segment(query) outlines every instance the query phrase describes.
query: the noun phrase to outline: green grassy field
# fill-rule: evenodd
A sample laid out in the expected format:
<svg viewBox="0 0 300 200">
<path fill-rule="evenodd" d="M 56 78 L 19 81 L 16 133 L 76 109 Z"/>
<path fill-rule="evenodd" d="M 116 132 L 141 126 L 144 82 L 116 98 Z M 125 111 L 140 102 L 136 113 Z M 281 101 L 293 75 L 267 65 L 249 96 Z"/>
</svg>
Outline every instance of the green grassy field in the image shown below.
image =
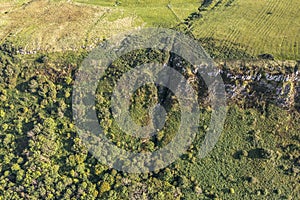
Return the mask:
<svg viewBox="0 0 300 200">
<path fill-rule="evenodd" d="M 203 17 L 192 22 L 191 32 L 198 38 L 212 38 L 221 41 L 219 45 L 222 47 L 232 47 L 232 44 L 236 44 L 241 49 L 254 56 L 265 53 L 273 54 L 278 59 L 300 59 L 299 49 L 300 37 L 300 14 L 299 9 L 300 5 L 300 1 L 296 0 L 283 1 L 277 0 L 239 0 L 227 1 L 213 0 L 212 3 L 206 6 L 201 13 Z"/>
<path fill-rule="evenodd" d="M 149 1 L 135 1 L 131 0 L 123 1 L 87 0 L 62 1 L 58 0 L 52 1 L 12 1 L 2 0 L 0 6 L 0 35 L 2 43 L 7 38 L 27 50 L 43 50 L 50 51 L 73 50 L 94 44 L 117 33 L 136 28 L 148 26 L 172 28 L 180 24 L 204 44 L 214 41 L 215 48 L 228 54 L 235 51 L 244 52 L 249 55 L 255 57 L 261 54 L 272 54 L 276 59 L 285 60 L 283 59 L 295 60 L 300 58 L 300 16 L 299 12 L 300 2 L 296 0 L 287 1 L 271 0 L 227 0 L 223 1 L 219 0 L 206 1 L 194 0 L 183 1 L 179 0 Z M 183 21 L 192 13 L 196 13 L 201 5 L 200 12 L 202 17 L 190 20 L 188 24 Z M 225 58 L 230 56 L 220 56 Z"/>
<path fill-rule="evenodd" d="M 23 4 L 19 3 L 15 4 L 11 2 L 1 4 L 0 25 L 1 26 L 0 33 L 1 41 L 10 40 L 17 46 L 19 46 L 27 51 L 46 51 L 50 52 L 54 51 L 75 50 L 97 43 L 117 32 L 129 30 L 141 24 L 135 16 L 121 16 L 120 18 L 108 20 L 119 12 L 111 10 L 109 7 L 94 6 L 70 3 L 62 1 L 55 2 L 41 1 L 34 1 L 32 2 Z"/>
<path fill-rule="evenodd" d="M 161 27 L 170 28 L 175 26 L 191 13 L 196 11 L 201 2 L 194 0 L 190 0 L 185 2 L 175 1 L 123 1 L 120 3 L 113 1 L 85 1 L 81 0 L 71 1 L 44 1 L 13 1 L 2 0 L 0 6 L 0 37 L 3 43 L 7 39 L 12 40 L 15 45 L 29 51 L 51 51 L 74 50 L 84 47 L 97 44 L 105 38 L 107 38 L 117 33 L 124 32 L 139 27 Z"/>
<path fill-rule="evenodd" d="M 145 22 L 147 26 L 157 26 L 170 27 L 174 26 L 182 21 L 191 13 L 196 11 L 202 1 L 200 0 L 189 0 L 185 1 L 177 0 L 161 0 L 163 1 L 155 0 L 146 0 L 142 1 L 136 0 L 118 1 L 114 1 L 92 0 L 76 0 L 76 2 L 101 6 L 105 6 L 110 7 L 115 10 L 121 10 L 124 15 L 134 15 L 139 17 Z M 117 16 L 119 19 L 122 15 Z"/>
</svg>

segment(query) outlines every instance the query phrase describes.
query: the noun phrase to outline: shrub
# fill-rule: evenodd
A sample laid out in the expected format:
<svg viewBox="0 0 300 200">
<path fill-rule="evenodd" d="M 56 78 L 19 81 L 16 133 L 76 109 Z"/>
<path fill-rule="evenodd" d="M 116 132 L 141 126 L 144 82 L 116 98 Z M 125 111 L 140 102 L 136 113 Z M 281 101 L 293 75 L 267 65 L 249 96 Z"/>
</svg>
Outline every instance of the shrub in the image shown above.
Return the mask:
<svg viewBox="0 0 300 200">
<path fill-rule="evenodd" d="M 101 184 L 100 189 L 100 194 L 104 194 L 102 193 L 109 191 L 111 188 L 109 183 L 105 181 Z"/>
<path fill-rule="evenodd" d="M 4 118 L 6 113 L 4 112 L 6 111 L 0 110 L 0 117 L 3 118 Z"/>
</svg>

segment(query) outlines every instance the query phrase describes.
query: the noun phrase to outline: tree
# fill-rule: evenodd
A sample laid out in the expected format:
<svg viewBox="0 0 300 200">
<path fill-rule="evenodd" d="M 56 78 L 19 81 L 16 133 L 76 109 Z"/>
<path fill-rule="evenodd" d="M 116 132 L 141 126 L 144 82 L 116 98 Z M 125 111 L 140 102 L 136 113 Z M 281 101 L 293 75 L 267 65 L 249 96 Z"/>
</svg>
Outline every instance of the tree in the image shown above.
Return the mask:
<svg viewBox="0 0 300 200">
<path fill-rule="evenodd" d="M 109 183 L 105 181 L 101 184 L 100 189 L 100 194 L 104 194 L 102 193 L 109 191 L 111 188 Z"/>
</svg>

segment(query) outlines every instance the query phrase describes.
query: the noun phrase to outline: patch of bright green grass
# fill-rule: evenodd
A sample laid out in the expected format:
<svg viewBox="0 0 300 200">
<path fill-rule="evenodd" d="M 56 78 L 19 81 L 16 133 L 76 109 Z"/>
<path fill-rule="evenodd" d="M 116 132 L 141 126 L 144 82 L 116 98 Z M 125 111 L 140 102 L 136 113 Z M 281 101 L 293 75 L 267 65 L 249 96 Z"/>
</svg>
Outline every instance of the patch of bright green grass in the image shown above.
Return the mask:
<svg viewBox="0 0 300 200">
<path fill-rule="evenodd" d="M 228 48 L 232 47 L 232 44 L 237 44 L 250 55 L 255 56 L 265 53 L 273 54 L 278 59 L 299 59 L 300 27 L 300 14 L 299 12 L 300 2 L 296 0 L 287 1 L 273 0 L 249 0 L 219 1 L 215 0 L 210 5 L 206 5 L 202 12 L 203 17 L 193 22 L 192 31 L 197 38 L 212 38 L 223 41 L 221 46 Z"/>
<path fill-rule="evenodd" d="M 108 1 L 110 2 L 99 0 L 101 1 L 91 0 L 76 0 L 76 2 L 95 5 L 100 6 L 110 7 L 113 9 L 122 11 L 123 14 L 115 18 L 121 18 L 127 15 L 134 15 L 142 19 L 147 26 L 155 26 L 170 27 L 174 26 L 179 23 L 183 20 L 191 13 L 197 11 L 197 9 L 201 4 L 201 2 L 196 0 L 189 0 L 184 2 L 177 0 L 172 1 L 166 0 L 160 1 L 156 0 L 152 1 L 146 0 L 148 1 L 134 1 L 130 0 L 126 1 Z"/>
</svg>

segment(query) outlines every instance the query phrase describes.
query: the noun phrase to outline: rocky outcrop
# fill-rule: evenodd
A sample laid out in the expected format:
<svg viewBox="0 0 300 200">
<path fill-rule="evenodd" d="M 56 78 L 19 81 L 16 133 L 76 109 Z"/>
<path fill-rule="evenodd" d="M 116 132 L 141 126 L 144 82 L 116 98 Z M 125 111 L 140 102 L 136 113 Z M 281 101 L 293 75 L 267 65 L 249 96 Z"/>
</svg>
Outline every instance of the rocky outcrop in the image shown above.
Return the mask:
<svg viewBox="0 0 300 200">
<path fill-rule="evenodd" d="M 270 103 L 275 104 L 283 108 L 300 110 L 300 74 L 299 69 L 300 61 L 272 61 L 268 60 L 250 61 L 219 61 L 221 60 L 215 62 L 219 71 L 218 72 L 222 77 L 224 82 L 228 101 L 232 101 L 239 104 L 243 104 L 243 106 L 250 107 L 261 106 L 263 107 Z M 198 70 L 194 70 L 193 74 L 199 77 L 197 81 L 192 75 L 189 79 L 197 83 L 198 86 L 203 89 L 203 80 L 200 75 L 204 72 L 200 67 Z M 217 73 L 207 73 L 208 76 L 215 76 Z"/>
</svg>

